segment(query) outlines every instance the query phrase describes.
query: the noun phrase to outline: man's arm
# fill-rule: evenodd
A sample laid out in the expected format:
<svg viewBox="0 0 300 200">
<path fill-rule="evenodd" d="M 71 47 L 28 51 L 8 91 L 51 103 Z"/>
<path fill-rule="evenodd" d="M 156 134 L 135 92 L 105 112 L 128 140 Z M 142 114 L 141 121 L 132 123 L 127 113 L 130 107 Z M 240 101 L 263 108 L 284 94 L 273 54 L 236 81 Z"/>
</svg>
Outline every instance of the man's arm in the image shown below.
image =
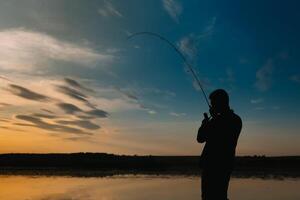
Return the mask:
<svg viewBox="0 0 300 200">
<path fill-rule="evenodd" d="M 205 118 L 202 122 L 202 123 L 198 131 L 197 137 L 197 141 L 200 143 L 206 142 L 208 138 L 209 133 L 211 128 L 210 127 L 210 123 L 209 119 Z"/>
</svg>

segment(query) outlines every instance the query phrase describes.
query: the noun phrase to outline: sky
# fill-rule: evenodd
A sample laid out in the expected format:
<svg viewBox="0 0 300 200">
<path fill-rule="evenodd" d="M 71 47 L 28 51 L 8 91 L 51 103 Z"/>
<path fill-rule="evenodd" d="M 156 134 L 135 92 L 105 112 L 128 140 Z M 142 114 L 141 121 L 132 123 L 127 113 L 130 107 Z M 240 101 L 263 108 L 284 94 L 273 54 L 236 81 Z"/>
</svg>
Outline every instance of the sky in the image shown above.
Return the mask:
<svg viewBox="0 0 300 200">
<path fill-rule="evenodd" d="M 299 119 L 300 115 L 300 46 L 299 1 L 259 0 L 232 1 L 212 0 L 208 1 L 200 0 L 153 0 L 149 1 L 131 0 L 124 1 L 118 0 L 23 0 L 0 0 L 0 153 L 17 152 L 45 153 L 50 152 L 101 152 L 136 155 L 199 155 L 204 145 L 196 143 L 196 135 L 207 107 L 199 88 L 188 70 L 174 50 L 160 40 L 147 36 L 140 36 L 127 40 L 128 36 L 136 32 L 147 31 L 155 32 L 169 39 L 184 55 L 196 72 L 208 94 L 219 87 L 228 90 L 231 108 L 243 119 L 243 127 L 237 150 L 237 155 L 300 155 Z"/>
</svg>

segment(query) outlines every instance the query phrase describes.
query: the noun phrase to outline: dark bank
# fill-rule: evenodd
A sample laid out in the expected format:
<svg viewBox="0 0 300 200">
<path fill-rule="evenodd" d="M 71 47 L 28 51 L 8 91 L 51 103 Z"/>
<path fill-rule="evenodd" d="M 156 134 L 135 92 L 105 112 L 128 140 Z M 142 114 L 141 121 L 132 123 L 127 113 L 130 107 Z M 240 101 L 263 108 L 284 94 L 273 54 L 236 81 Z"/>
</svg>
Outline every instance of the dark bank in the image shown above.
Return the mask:
<svg viewBox="0 0 300 200">
<path fill-rule="evenodd" d="M 142 156 L 120 155 L 101 153 L 71 153 L 69 154 L 0 154 L 0 174 L 18 174 L 22 175 L 26 174 L 31 175 L 57 175 L 80 176 L 101 176 L 121 174 L 145 174 L 168 175 L 184 175 L 197 176 L 201 174 L 201 161 L 199 156 Z M 235 166 L 233 176 L 238 177 L 254 177 L 269 178 L 300 177 L 300 156 L 287 156 L 277 157 L 255 156 L 244 156 L 242 157 L 237 157 L 235 161 Z"/>
</svg>

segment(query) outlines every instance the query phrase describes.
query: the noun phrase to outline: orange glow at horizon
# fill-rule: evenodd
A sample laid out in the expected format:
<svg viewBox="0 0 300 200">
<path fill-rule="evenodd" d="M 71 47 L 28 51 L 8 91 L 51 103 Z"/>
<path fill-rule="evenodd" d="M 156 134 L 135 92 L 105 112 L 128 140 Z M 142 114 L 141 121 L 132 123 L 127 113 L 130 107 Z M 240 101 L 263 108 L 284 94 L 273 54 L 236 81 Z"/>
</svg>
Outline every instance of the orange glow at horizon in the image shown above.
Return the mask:
<svg viewBox="0 0 300 200">
<path fill-rule="evenodd" d="M 190 130 L 186 135 L 180 134 L 169 134 L 154 133 L 142 135 L 138 133 L 134 133 L 123 130 L 119 130 L 116 128 L 105 128 L 99 133 L 91 137 L 86 137 L 71 139 L 69 135 L 46 132 L 32 127 L 26 127 L 24 131 L 8 130 L 1 130 L 0 139 L 0 153 L 60 153 L 83 152 L 99 152 L 119 154 L 138 155 L 199 155 L 203 146 L 195 142 L 195 131 Z M 237 149 L 237 155 L 290 155 L 289 152 L 295 152 L 295 156 L 298 153 L 296 147 L 300 137 L 296 135 L 287 139 L 280 135 L 262 135 L 258 133 L 242 133 Z M 161 132 L 163 133 L 165 129 L 161 128 Z M 258 137 L 262 140 L 257 140 Z M 10 127 L 16 129 L 16 127 Z"/>
</svg>

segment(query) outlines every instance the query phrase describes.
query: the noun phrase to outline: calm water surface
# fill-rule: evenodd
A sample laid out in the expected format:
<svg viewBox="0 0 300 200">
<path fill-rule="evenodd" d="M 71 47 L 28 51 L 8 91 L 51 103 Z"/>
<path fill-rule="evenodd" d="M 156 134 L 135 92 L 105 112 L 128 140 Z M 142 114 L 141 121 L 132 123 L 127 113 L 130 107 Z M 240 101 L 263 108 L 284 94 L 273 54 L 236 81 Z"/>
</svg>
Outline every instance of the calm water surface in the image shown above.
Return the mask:
<svg viewBox="0 0 300 200">
<path fill-rule="evenodd" d="M 154 200 L 200 200 L 200 177 L 176 177 L 172 176 L 168 177 L 152 176 L 119 176 L 100 178 L 55 177 L 31 176 L 1 176 L 0 177 L 0 199 L 3 200 Z M 300 179 L 287 179 L 283 180 L 267 179 L 268 180 L 249 178 L 233 178 L 230 187 L 230 200 L 300 200 Z"/>
</svg>

